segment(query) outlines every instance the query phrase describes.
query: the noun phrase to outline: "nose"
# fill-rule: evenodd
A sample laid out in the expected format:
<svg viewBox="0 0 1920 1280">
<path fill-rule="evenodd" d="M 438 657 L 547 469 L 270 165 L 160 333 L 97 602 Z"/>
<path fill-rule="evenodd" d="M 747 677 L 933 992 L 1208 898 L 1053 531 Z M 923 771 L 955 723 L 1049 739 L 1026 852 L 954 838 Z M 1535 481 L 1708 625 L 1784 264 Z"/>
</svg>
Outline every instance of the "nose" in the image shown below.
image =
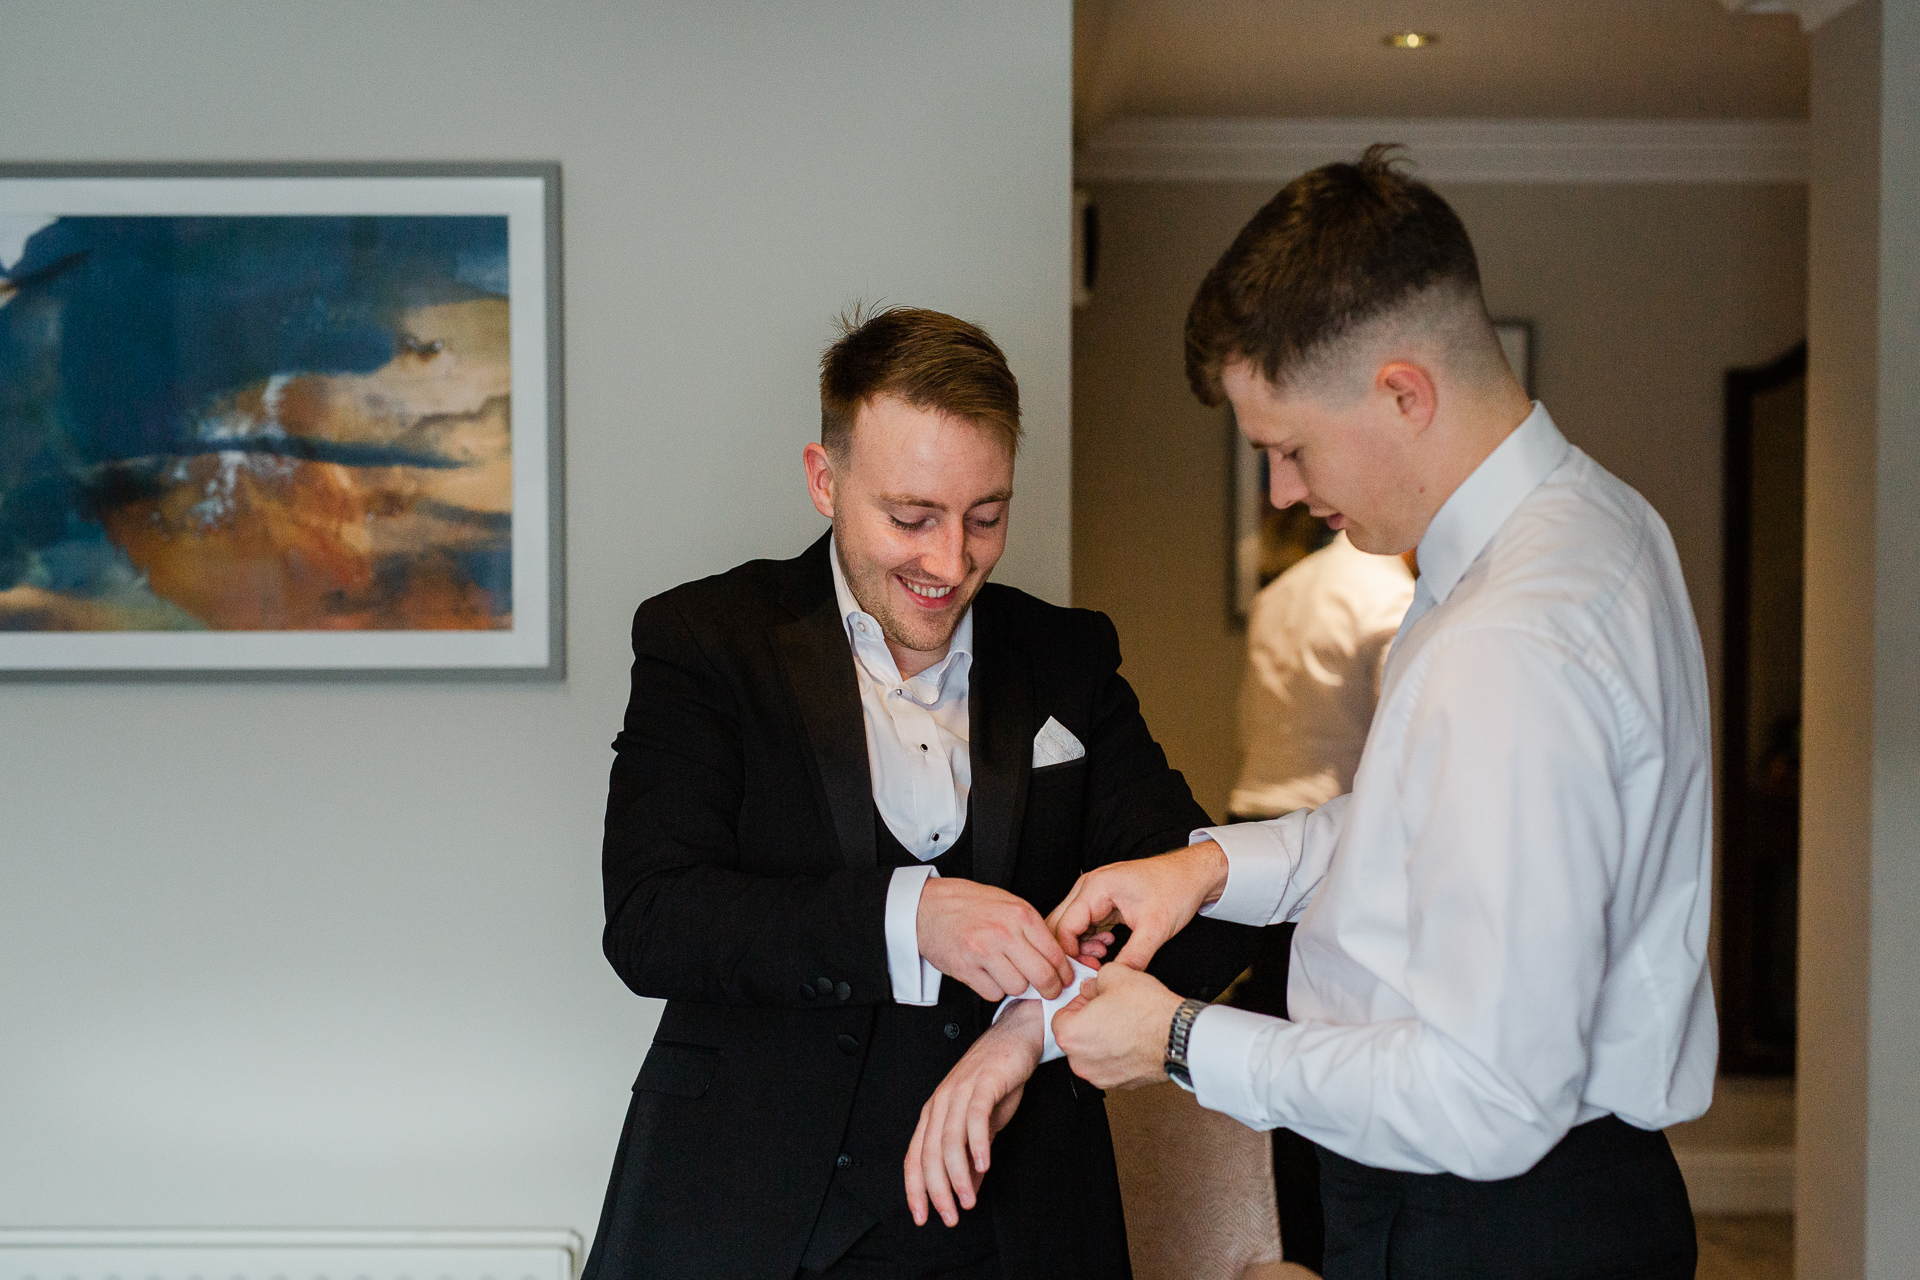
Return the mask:
<svg viewBox="0 0 1920 1280">
<path fill-rule="evenodd" d="M 964 521 L 949 521 L 943 523 L 935 540 L 935 544 L 922 558 L 923 569 L 944 583 L 956 584 L 967 574 L 966 531 Z"/>
<path fill-rule="evenodd" d="M 1298 465 L 1292 461 L 1269 452 L 1269 497 L 1272 505 L 1278 510 L 1307 500 L 1309 492 L 1300 474 Z"/>
</svg>

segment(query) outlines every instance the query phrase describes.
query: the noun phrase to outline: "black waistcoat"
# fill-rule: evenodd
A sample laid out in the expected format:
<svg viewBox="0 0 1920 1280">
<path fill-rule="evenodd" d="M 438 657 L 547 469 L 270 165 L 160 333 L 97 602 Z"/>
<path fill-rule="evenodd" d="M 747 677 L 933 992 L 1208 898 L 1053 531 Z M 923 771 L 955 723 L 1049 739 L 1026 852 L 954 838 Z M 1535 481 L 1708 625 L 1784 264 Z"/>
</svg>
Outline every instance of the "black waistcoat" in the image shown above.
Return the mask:
<svg viewBox="0 0 1920 1280">
<path fill-rule="evenodd" d="M 884 1223 L 909 1251 L 923 1231 L 912 1231 L 903 1182 L 903 1161 L 923 1105 L 991 1018 L 992 1011 L 965 984 L 944 976 L 937 1005 L 919 1008 L 888 1002 L 876 1007 L 869 1044 L 852 1048 L 866 1056 L 836 1167 L 802 1263 L 810 1271 L 824 1271 L 868 1231 Z M 947 1250 L 961 1243 L 950 1236 L 993 1230 L 984 1200 L 979 1210 L 961 1215 L 961 1226 L 950 1233 L 933 1216 L 925 1245 Z M 942 877 L 972 878 L 972 817 L 953 847 L 931 862 Z M 876 850 L 879 866 L 892 868 L 926 865 L 907 852 L 875 811 Z"/>
</svg>

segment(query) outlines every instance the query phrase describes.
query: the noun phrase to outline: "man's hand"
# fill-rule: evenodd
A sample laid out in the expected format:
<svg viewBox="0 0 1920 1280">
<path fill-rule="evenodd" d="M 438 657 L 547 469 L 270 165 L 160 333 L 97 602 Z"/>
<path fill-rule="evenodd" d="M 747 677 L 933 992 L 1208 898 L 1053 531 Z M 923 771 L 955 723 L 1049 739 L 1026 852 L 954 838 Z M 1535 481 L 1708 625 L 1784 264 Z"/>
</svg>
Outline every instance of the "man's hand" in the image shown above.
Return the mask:
<svg viewBox="0 0 1920 1280">
<path fill-rule="evenodd" d="M 1163 1065 L 1173 1017 L 1183 1000 L 1156 979 L 1123 964 L 1113 964 L 1085 983 L 1079 995 L 1056 1014 L 1052 1025 L 1056 1041 L 1065 1052 L 1074 1073 L 1099 1088 L 1133 1088 L 1167 1079 Z"/>
<path fill-rule="evenodd" d="M 979 1185 L 990 1164 L 991 1139 L 1010 1121 L 1043 1051 L 1039 1002 L 1027 1000 L 1015 1006 L 973 1044 L 924 1106 L 903 1164 L 910 1211 L 917 1225 L 927 1225 L 929 1202 L 948 1227 L 958 1225 L 960 1209 L 974 1209 Z"/>
<path fill-rule="evenodd" d="M 963 983 L 986 1000 L 996 1001 L 1025 992 L 1030 984 L 1051 1000 L 1074 978 L 1066 954 L 1039 913 L 1026 901 L 1002 889 L 964 879 L 937 877 L 927 879 L 918 904 L 916 927 L 920 954 L 942 973 Z"/>
<path fill-rule="evenodd" d="M 1202 906 L 1219 898 L 1227 882 L 1227 860 L 1219 844 L 1211 840 L 1152 858 L 1110 864 L 1083 874 L 1065 899 L 1051 912 L 1046 923 L 1067 953 L 1079 954 L 1084 935 L 1124 922 L 1133 933 L 1113 962 L 1143 971 L 1157 950 L 1192 919 Z"/>
</svg>

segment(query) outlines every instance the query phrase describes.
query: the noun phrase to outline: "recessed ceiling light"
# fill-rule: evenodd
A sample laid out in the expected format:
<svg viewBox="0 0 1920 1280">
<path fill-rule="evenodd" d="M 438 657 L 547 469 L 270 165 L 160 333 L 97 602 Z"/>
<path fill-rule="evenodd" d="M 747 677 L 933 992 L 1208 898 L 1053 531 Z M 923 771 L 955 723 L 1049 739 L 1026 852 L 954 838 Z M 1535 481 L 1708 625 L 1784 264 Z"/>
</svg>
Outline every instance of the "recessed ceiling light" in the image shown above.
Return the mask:
<svg viewBox="0 0 1920 1280">
<path fill-rule="evenodd" d="M 1439 38 L 1436 34 L 1409 31 L 1388 33 L 1382 40 L 1388 47 L 1407 49 L 1420 49 L 1437 43 Z"/>
</svg>

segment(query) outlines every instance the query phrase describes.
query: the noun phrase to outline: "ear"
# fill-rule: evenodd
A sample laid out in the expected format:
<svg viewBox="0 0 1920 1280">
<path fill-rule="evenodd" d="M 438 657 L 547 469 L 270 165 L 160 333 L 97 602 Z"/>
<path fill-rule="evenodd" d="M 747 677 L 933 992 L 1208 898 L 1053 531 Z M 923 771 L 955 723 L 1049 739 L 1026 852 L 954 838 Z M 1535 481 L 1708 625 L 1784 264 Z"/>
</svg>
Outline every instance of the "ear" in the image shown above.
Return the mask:
<svg viewBox="0 0 1920 1280">
<path fill-rule="evenodd" d="M 1392 361 L 1383 366 L 1376 376 L 1376 390 L 1391 398 L 1394 411 L 1415 434 L 1422 433 L 1431 422 L 1437 409 L 1437 391 L 1431 374 L 1422 366 L 1406 361 Z"/>
<path fill-rule="evenodd" d="M 809 442 L 803 450 L 803 463 L 806 473 L 809 496 L 819 513 L 831 520 L 834 516 L 834 474 L 832 458 L 818 442 Z"/>
</svg>

